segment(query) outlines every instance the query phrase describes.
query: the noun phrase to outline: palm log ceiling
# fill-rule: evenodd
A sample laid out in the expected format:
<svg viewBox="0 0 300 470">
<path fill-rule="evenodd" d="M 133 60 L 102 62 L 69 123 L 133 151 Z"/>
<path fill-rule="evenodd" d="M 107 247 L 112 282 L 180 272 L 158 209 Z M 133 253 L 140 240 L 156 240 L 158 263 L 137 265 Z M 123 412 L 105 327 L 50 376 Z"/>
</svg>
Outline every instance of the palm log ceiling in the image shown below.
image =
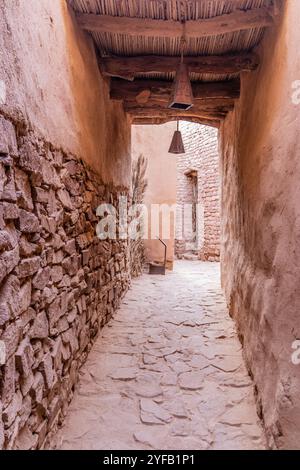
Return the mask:
<svg viewBox="0 0 300 470">
<path fill-rule="evenodd" d="M 110 77 L 110 94 L 112 100 L 122 101 L 126 112 L 130 115 L 133 124 L 161 124 L 169 121 L 181 119 L 217 127 L 233 107 L 240 94 L 240 72 L 253 72 L 259 65 L 259 59 L 254 50 L 261 40 L 266 29 L 273 25 L 279 9 L 278 0 L 68 0 L 75 13 L 80 26 L 92 35 L 99 59 L 99 65 L 102 75 Z M 180 59 L 183 35 L 185 39 L 184 62 L 188 65 L 193 88 L 194 106 L 186 111 L 168 108 L 172 86 Z"/>
</svg>

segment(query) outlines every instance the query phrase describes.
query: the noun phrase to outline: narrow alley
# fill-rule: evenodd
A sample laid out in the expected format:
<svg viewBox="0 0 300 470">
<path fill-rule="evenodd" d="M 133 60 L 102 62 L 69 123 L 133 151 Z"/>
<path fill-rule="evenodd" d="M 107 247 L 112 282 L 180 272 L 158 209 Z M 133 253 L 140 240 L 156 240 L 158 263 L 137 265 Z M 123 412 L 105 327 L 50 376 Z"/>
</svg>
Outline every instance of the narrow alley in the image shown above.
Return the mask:
<svg viewBox="0 0 300 470">
<path fill-rule="evenodd" d="M 241 346 L 237 337 L 234 324 L 229 315 L 220 286 L 219 263 L 176 261 L 174 272 L 161 276 L 151 276 L 146 274 L 135 280 L 120 309 L 102 331 L 80 373 L 80 380 L 63 428 L 58 435 L 57 446 L 62 449 L 116 450 L 145 449 L 264 449 L 263 433 L 256 412 L 252 382 L 243 363 Z"/>
<path fill-rule="evenodd" d="M 184 450 L 262 450 L 263 459 L 268 450 L 300 450 L 300 184 L 300 53 L 300 0 L 0 0 L 0 464 L 8 451 L 52 451 L 61 466 L 63 450 L 131 451 L 141 450 L 171 455 Z M 196 456 L 192 464 L 204 463 L 203 453 L 184 452 Z M 93 452 L 98 466 L 102 452 Z M 82 452 L 85 467 L 92 468 Z"/>
</svg>

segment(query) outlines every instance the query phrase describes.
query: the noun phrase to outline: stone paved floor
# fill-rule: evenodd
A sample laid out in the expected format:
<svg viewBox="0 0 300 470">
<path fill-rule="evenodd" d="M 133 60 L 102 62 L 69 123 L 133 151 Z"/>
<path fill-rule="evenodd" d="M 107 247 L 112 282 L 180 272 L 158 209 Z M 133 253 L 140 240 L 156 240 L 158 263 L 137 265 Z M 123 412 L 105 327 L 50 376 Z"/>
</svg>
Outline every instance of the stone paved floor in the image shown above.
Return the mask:
<svg viewBox="0 0 300 470">
<path fill-rule="evenodd" d="M 219 283 L 219 264 L 213 263 L 178 261 L 175 267 L 175 271 L 164 276 L 143 276 L 135 281 L 120 310 L 112 321 L 103 330 L 81 372 L 81 378 L 64 426 L 59 435 L 59 449 L 103 449 L 107 450 L 146 449 L 264 449 L 263 433 L 256 414 L 252 383 L 244 366 L 240 344 L 235 333 L 234 325 L 228 314 Z"/>
</svg>

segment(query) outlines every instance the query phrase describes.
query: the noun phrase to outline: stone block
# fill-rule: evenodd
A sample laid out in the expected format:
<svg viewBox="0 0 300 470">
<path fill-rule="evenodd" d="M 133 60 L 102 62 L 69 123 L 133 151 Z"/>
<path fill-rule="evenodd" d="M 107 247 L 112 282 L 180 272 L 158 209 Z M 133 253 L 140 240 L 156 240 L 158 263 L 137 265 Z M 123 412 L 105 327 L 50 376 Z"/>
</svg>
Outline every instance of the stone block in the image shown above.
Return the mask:
<svg viewBox="0 0 300 470">
<path fill-rule="evenodd" d="M 34 353 L 32 347 L 28 338 L 27 338 L 22 341 L 22 342 L 18 348 L 15 357 L 16 364 L 16 368 L 20 374 L 24 376 L 28 376 L 30 374 L 32 366 L 34 362 Z"/>
<path fill-rule="evenodd" d="M 62 361 L 61 356 L 62 358 L 62 352 L 61 350 L 62 346 L 62 342 L 61 337 L 59 337 L 54 340 L 51 350 L 51 355 L 53 359 L 54 369 L 55 367 L 56 372 L 57 372 L 61 369 L 62 365 Z"/>
<path fill-rule="evenodd" d="M 47 316 L 45 312 L 40 312 L 35 319 L 34 323 L 29 333 L 29 336 L 33 339 L 44 339 L 48 337 L 49 335 L 49 324 Z"/>
<path fill-rule="evenodd" d="M 4 426 L 2 418 L 2 404 L 0 401 L 0 452 L 3 449 L 5 440 L 4 431 Z"/>
<path fill-rule="evenodd" d="M 6 224 L 5 223 L 3 216 L 3 208 L 0 204 L 0 231 L 2 231 L 5 227 Z M 1 252 L 1 247 L 0 250 Z M 1 178 L 1 174 L 0 176 Z"/>
<path fill-rule="evenodd" d="M 18 274 L 20 278 L 23 278 L 28 277 L 33 275 L 39 270 L 41 261 L 39 257 L 32 257 L 34 258 L 30 258 L 22 260 L 18 267 Z"/>
<path fill-rule="evenodd" d="M 25 236 L 22 236 L 20 240 L 20 255 L 23 257 L 27 257 L 25 258 L 31 257 L 37 254 L 40 254 L 41 252 L 42 247 L 39 245 L 28 241 Z"/>
<path fill-rule="evenodd" d="M 82 253 L 82 265 L 84 266 L 88 265 L 90 257 L 90 250 L 83 250 Z"/>
<path fill-rule="evenodd" d="M 50 267 L 46 267 L 44 268 L 39 270 L 35 275 L 32 281 L 32 284 L 35 289 L 44 290 L 44 289 L 48 284 L 50 280 L 51 276 L 51 271 Z"/>
<path fill-rule="evenodd" d="M 54 265 L 51 271 L 51 278 L 52 282 L 57 283 L 61 281 L 63 277 L 63 270 L 62 266 L 56 265 L 55 267 Z"/>
<path fill-rule="evenodd" d="M 44 393 L 45 389 L 45 384 L 43 376 L 41 372 L 37 371 L 38 372 L 35 372 L 34 378 L 33 385 L 30 391 L 30 395 L 34 403 L 34 404 L 38 404 L 42 403 Z"/>
<path fill-rule="evenodd" d="M 20 414 L 19 412 L 20 420 L 20 428 L 22 429 L 28 421 L 29 418 L 32 412 L 32 401 L 30 395 L 26 395 L 23 399 Z"/>
<path fill-rule="evenodd" d="M 42 157 L 40 156 L 36 147 L 32 142 L 26 141 L 28 142 L 24 142 L 19 151 L 20 156 L 19 161 L 19 166 L 26 171 L 31 173 L 35 175 L 41 176 L 42 166 Z"/>
<path fill-rule="evenodd" d="M 48 426 L 48 421 L 46 420 L 44 420 L 39 426 L 36 431 L 36 432 L 38 436 L 38 446 L 37 444 L 38 449 L 41 449 L 43 445 L 46 438 Z"/>
<path fill-rule="evenodd" d="M 22 314 L 21 315 L 19 319 L 18 317 L 17 323 L 18 321 L 18 326 L 23 329 L 35 318 L 36 314 L 35 310 L 32 308 L 28 308 L 28 310 Z"/>
<path fill-rule="evenodd" d="M 47 232 L 53 235 L 56 233 L 57 227 L 56 221 L 55 218 L 51 217 L 48 217 L 44 215 L 41 215 L 40 217 L 41 227 Z"/>
<path fill-rule="evenodd" d="M 13 423 L 18 415 L 18 414 L 22 407 L 22 402 L 23 398 L 21 393 L 18 391 L 19 392 L 15 393 L 13 398 L 9 405 L 3 410 L 2 418 L 3 418 L 4 425 L 6 429 L 10 427 Z"/>
<path fill-rule="evenodd" d="M 17 156 L 18 152 L 18 150 L 15 130 L 13 124 L 5 119 L 1 116 L 0 117 L 0 153 L 5 154 L 9 154 L 13 156 Z"/>
<path fill-rule="evenodd" d="M 19 219 L 19 227 L 21 232 L 24 233 L 35 233 L 40 231 L 40 224 L 38 218 L 33 214 L 22 209 L 20 210 Z"/>
<path fill-rule="evenodd" d="M 26 376 L 22 376 L 20 380 L 20 386 L 23 397 L 25 397 L 30 391 L 32 387 L 34 382 L 34 378 L 32 370 L 30 369 L 28 374 Z"/>
<path fill-rule="evenodd" d="M 37 202 L 45 204 L 48 204 L 49 200 L 49 191 L 46 190 L 38 187 L 36 188 L 34 188 L 34 193 L 33 191 L 34 196 L 34 200 Z"/>
<path fill-rule="evenodd" d="M 20 296 L 19 294 L 20 302 L 20 312 L 21 314 L 28 310 L 30 306 L 31 302 L 31 294 L 32 290 L 31 285 L 31 280 L 28 280 L 20 289 Z"/>
<path fill-rule="evenodd" d="M 2 283 L 3 279 L 9 275 L 18 264 L 20 259 L 19 251 L 19 247 L 17 245 L 15 248 L 9 251 L 6 251 L 0 255 L 0 283 Z"/>
<path fill-rule="evenodd" d="M 66 314 L 67 310 L 67 301 L 66 296 L 65 294 L 61 294 L 61 295 L 55 298 L 55 299 L 48 308 L 48 317 L 49 319 L 50 329 L 53 328 L 61 317 Z"/>
<path fill-rule="evenodd" d="M 70 160 L 64 164 L 64 168 L 67 170 L 67 174 L 70 176 L 82 175 L 82 165 L 78 162 L 74 160 Z"/>
<path fill-rule="evenodd" d="M 46 389 L 50 391 L 53 384 L 54 377 L 53 370 L 53 363 L 52 358 L 50 352 L 44 356 L 44 357 L 39 366 L 39 370 L 42 374 L 44 378 Z"/>
<path fill-rule="evenodd" d="M 64 270 L 69 276 L 75 276 L 78 270 L 78 266 L 79 258 L 77 254 L 75 254 L 65 259 L 64 259 L 62 263 L 62 266 Z"/>
<path fill-rule="evenodd" d="M 6 450 L 13 450 L 14 448 L 16 439 L 18 435 L 20 428 L 20 417 L 17 417 L 11 427 L 5 431 Z"/>
<path fill-rule="evenodd" d="M 48 429 L 50 429 L 57 418 L 61 408 L 61 398 L 58 396 L 57 395 L 51 402 L 49 406 L 48 421 Z"/>
<path fill-rule="evenodd" d="M 43 292 L 43 297 L 46 305 L 49 305 L 56 299 L 58 291 L 53 285 L 51 288 L 46 287 Z"/>
<path fill-rule="evenodd" d="M 21 330 L 19 326 L 15 323 L 12 323 L 8 325 L 0 336 L 0 340 L 4 342 L 5 343 L 6 351 L 6 357 L 9 358 L 15 353 L 19 344 L 21 335 Z"/>
<path fill-rule="evenodd" d="M 0 195 L 0 199 L 4 201 L 15 203 L 17 200 L 17 195 L 15 186 L 14 173 L 12 168 L 8 167 L 5 172 L 5 177 L 3 185 L 3 189 Z M 1 160 L 1 155 L 0 157 L 0 162 Z"/>
<path fill-rule="evenodd" d="M 2 379 L 0 382 L 1 395 L 4 408 L 9 405 L 13 398 L 15 394 L 15 379 L 16 375 L 15 366 L 15 360 L 14 356 L 7 359 L 5 364 L 2 369 Z"/>
<path fill-rule="evenodd" d="M 17 192 L 17 198 L 19 207 L 26 210 L 30 212 L 34 209 L 32 198 L 31 187 L 27 174 L 23 171 L 18 168 L 15 168 L 15 181 Z"/>
<path fill-rule="evenodd" d="M 62 166 L 63 162 L 63 156 L 61 152 L 59 151 L 54 151 L 53 153 L 52 151 L 53 161 L 53 165 L 60 168 Z"/>
<path fill-rule="evenodd" d="M 59 250 L 55 252 L 54 251 L 52 262 L 54 264 L 61 264 L 64 258 L 64 254 L 63 250 Z"/>
<path fill-rule="evenodd" d="M 19 217 L 19 209 L 17 205 L 15 203 L 3 202 L 2 206 L 3 210 L 3 219 L 7 221 L 8 220 L 17 220 Z"/>
<path fill-rule="evenodd" d="M 21 451 L 25 451 L 32 450 L 36 449 L 38 442 L 38 435 L 31 432 L 31 430 L 27 427 L 29 426 L 24 426 L 19 433 L 15 442 L 15 449 Z"/>
<path fill-rule="evenodd" d="M 74 207 L 71 199 L 69 194 L 66 190 L 62 189 L 60 189 L 57 193 L 57 195 L 60 201 L 64 208 L 68 210 L 72 210 Z"/>
<path fill-rule="evenodd" d="M 65 244 L 63 240 L 59 234 L 55 233 L 53 235 L 53 240 L 52 245 L 55 251 L 57 251 L 64 247 Z"/>
<path fill-rule="evenodd" d="M 60 179 L 58 175 L 55 167 L 48 161 L 44 159 L 42 161 L 42 167 L 41 169 L 43 181 L 46 184 L 51 186 L 56 189 L 61 188 L 62 185 Z"/>
<path fill-rule="evenodd" d="M 20 312 L 20 300 L 19 296 L 20 284 L 18 279 L 16 276 L 10 275 L 0 289 L 0 326 L 2 326 L 8 321 L 15 318 Z"/>
</svg>

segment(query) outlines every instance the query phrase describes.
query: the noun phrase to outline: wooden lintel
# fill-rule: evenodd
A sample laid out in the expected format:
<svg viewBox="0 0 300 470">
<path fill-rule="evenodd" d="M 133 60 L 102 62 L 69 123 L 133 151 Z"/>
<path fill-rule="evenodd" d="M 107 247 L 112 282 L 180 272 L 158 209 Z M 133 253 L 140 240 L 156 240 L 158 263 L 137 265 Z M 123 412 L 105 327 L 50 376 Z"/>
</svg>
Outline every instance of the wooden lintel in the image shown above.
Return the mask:
<svg viewBox="0 0 300 470">
<path fill-rule="evenodd" d="M 136 80 L 130 82 L 120 79 L 113 78 L 111 81 L 110 97 L 114 100 L 129 101 L 146 102 L 150 99 L 155 99 L 168 100 L 170 96 L 173 84 L 171 81 L 155 80 Z M 192 84 L 194 98 L 197 100 L 216 99 L 233 100 L 239 98 L 240 94 L 240 79 L 235 80 L 218 82 L 196 82 Z"/>
<path fill-rule="evenodd" d="M 142 73 L 144 74 L 159 73 L 166 73 L 175 72 L 178 67 L 180 61 L 180 57 L 164 56 L 158 56 L 152 55 L 150 56 L 118 57 L 108 57 L 100 59 L 100 67 L 103 74 L 109 76 L 122 78 L 128 80 L 134 80 L 135 75 Z M 235 74 L 244 71 L 251 71 L 256 69 L 259 64 L 259 58 L 257 54 L 241 52 L 241 53 L 223 55 L 219 56 L 204 56 L 192 57 L 188 56 L 184 59 L 189 68 L 189 72 L 208 74 Z"/>
<path fill-rule="evenodd" d="M 125 109 L 128 114 L 134 118 L 160 118 L 164 119 L 169 118 L 177 118 L 184 119 L 189 117 L 192 118 L 203 118 L 209 120 L 223 120 L 226 116 L 227 112 L 223 112 L 212 110 L 196 110 L 193 108 L 187 111 L 184 111 L 168 109 L 146 108 L 138 107 L 127 110 Z"/>
<path fill-rule="evenodd" d="M 215 113 L 219 115 L 226 115 L 229 111 L 233 109 L 235 103 L 228 101 L 226 104 L 225 100 L 194 100 L 194 105 L 186 112 L 194 115 L 203 113 Z M 161 111 L 173 111 L 168 106 L 169 101 L 162 102 L 164 101 L 149 100 L 147 103 L 139 104 L 135 102 L 124 102 L 124 107 L 125 111 L 130 113 L 141 112 L 148 112 L 148 109 L 150 112 Z"/>
<path fill-rule="evenodd" d="M 212 127 L 217 128 L 221 127 L 220 126 L 220 121 L 218 120 L 207 119 L 198 117 L 184 117 L 183 119 L 179 117 L 171 117 L 161 118 L 153 117 L 155 118 L 148 117 L 144 118 L 139 117 L 137 118 L 133 118 L 132 120 L 132 124 L 137 125 L 161 125 L 170 122 L 180 120 L 191 122 Z"/>
<path fill-rule="evenodd" d="M 82 28 L 91 32 L 117 34 L 127 35 L 135 37 L 141 36 L 148 37 L 161 37 L 168 38 L 181 37 L 184 33 L 187 38 L 201 38 L 214 36 L 248 29 L 268 27 L 273 25 L 274 17 L 273 8 L 262 7 L 257 9 L 243 10 L 236 9 L 230 13 L 217 16 L 211 18 L 187 21 L 184 26 L 182 22 L 171 20 L 160 20 L 145 18 L 109 16 L 110 15 L 100 15 L 89 13 L 77 13 L 77 18 L 79 23 Z"/>
</svg>

